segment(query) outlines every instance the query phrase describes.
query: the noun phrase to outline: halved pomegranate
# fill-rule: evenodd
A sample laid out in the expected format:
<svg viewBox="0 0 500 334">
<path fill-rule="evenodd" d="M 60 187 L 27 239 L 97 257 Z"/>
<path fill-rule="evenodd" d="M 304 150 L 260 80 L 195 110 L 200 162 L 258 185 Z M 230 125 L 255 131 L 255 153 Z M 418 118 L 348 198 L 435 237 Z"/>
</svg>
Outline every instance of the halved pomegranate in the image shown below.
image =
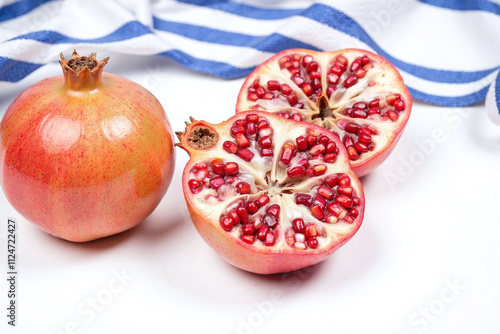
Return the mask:
<svg viewBox="0 0 500 334">
<path fill-rule="evenodd" d="M 352 167 L 358 177 L 366 175 L 386 159 L 399 139 L 410 115 L 412 104 L 412 99 L 397 69 L 382 57 L 366 50 L 348 49 L 331 52 L 318 52 L 302 49 L 290 49 L 277 54 L 256 68 L 248 77 L 242 87 L 238 97 L 236 112 L 248 110 L 263 110 L 296 120 L 301 120 L 317 124 L 338 134 L 347 150 Z"/>
<path fill-rule="evenodd" d="M 184 170 L 182 179 L 185 199 L 193 222 L 203 239 L 224 259 L 235 266 L 254 273 L 270 274 L 295 270 L 320 262 L 352 237 L 359 228 L 364 214 L 364 197 L 361 183 L 351 169 L 345 148 L 335 134 L 319 126 L 304 122 L 297 122 L 265 112 L 250 111 L 240 113 L 217 125 L 191 119 L 184 132 L 178 132 L 179 146 L 188 152 L 190 159 Z"/>
</svg>

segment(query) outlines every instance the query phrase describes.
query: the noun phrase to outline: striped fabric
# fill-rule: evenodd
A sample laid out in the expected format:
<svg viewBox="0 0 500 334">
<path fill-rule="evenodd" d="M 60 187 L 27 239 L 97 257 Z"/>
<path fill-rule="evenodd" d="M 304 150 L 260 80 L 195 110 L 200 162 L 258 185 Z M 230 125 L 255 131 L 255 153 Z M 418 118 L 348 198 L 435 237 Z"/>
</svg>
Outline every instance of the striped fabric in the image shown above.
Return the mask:
<svg viewBox="0 0 500 334">
<path fill-rule="evenodd" d="M 157 55 L 170 58 L 188 68 L 228 79 L 245 76 L 257 65 L 277 52 L 289 48 L 305 48 L 317 50 L 334 50 L 350 47 L 369 49 L 385 57 L 400 70 L 414 98 L 432 104 L 451 107 L 465 106 L 482 102 L 487 97 L 486 107 L 492 120 L 500 125 L 500 0 L 343 0 L 319 1 L 297 0 L 219 0 L 160 0 L 85 0 L 0 0 L 0 88 L 15 84 L 45 64 L 57 60 L 61 51 L 68 55 L 73 49 L 90 49 L 102 54 L 111 51 L 137 55 Z"/>
</svg>

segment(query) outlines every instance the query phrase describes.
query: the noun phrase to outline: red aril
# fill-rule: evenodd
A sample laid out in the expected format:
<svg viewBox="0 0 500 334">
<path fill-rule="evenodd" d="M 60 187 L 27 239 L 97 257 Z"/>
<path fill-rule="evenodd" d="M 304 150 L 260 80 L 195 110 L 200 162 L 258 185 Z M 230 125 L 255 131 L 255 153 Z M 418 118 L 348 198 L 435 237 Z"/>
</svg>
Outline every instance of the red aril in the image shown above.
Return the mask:
<svg viewBox="0 0 500 334">
<path fill-rule="evenodd" d="M 302 49 L 290 49 L 279 53 L 257 67 L 248 77 L 242 87 L 237 102 L 236 111 L 257 110 L 267 111 L 288 118 L 302 120 L 316 124 L 337 133 L 346 147 L 351 164 L 358 177 L 366 175 L 386 159 L 399 139 L 410 115 L 412 104 L 412 99 L 398 71 L 386 60 L 380 56 L 365 50 L 349 49 L 331 52 L 318 52 Z M 272 91 L 274 97 L 270 99 L 250 98 L 250 92 L 259 89 L 263 95 Z"/>
<path fill-rule="evenodd" d="M 0 124 L 1 145 L 0 150 L 0 180 L 7 199 L 20 214 L 52 235 L 68 240 L 82 242 L 115 234 L 136 226 L 154 210 L 168 189 L 174 170 L 174 151 L 172 131 L 166 115 L 159 101 L 144 88 L 133 82 L 113 74 L 103 73 L 107 58 L 98 62 L 93 54 L 88 57 L 80 57 L 75 51 L 70 59 L 64 59 L 62 53 L 60 62 L 64 75 L 46 79 L 26 89 L 8 108 Z M 191 181 L 189 185 L 194 191 L 200 187 L 198 183 Z"/>
<path fill-rule="evenodd" d="M 184 194 L 191 217 L 196 228 L 205 241 L 224 259 L 235 266 L 251 272 L 267 274 L 296 270 L 320 262 L 351 238 L 359 228 L 363 218 L 364 208 L 364 197 L 360 182 L 351 169 L 345 149 L 336 135 L 324 128 L 307 122 L 298 122 L 265 112 L 250 111 L 240 113 L 220 124 L 211 124 L 193 119 L 187 124 L 185 132 L 178 132 L 179 146 L 188 152 L 190 159 L 184 170 L 182 179 Z M 239 125 L 247 129 L 250 122 L 261 129 L 253 134 L 243 133 L 251 144 L 239 145 L 232 127 Z M 336 157 L 327 162 L 325 156 L 333 153 Z M 270 150 L 271 154 L 263 154 L 263 150 Z M 226 166 L 224 175 L 220 166 Z M 249 154 L 241 154 L 245 149 Z M 227 166 L 231 166 L 229 176 Z"/>
</svg>

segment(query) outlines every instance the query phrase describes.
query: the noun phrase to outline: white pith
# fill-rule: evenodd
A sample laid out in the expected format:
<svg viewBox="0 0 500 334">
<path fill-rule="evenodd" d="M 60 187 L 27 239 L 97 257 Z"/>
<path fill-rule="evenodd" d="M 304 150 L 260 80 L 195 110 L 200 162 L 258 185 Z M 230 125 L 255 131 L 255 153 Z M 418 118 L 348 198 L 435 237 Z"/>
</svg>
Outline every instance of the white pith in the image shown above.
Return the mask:
<svg viewBox="0 0 500 334">
<path fill-rule="evenodd" d="M 188 190 L 194 206 L 201 216 L 204 217 L 223 233 L 229 234 L 235 239 L 244 244 L 240 239 L 241 235 L 239 224 L 229 232 L 224 231 L 219 225 L 220 217 L 226 215 L 231 210 L 236 208 L 241 201 L 254 200 L 266 193 L 270 198 L 270 203 L 259 209 L 257 214 L 248 214 L 252 217 L 264 211 L 270 204 L 278 204 L 280 208 L 279 228 L 276 234 L 276 243 L 272 246 L 265 246 L 263 242 L 256 239 L 249 247 L 275 252 L 293 251 L 295 249 L 287 244 L 285 238 L 285 232 L 292 227 L 291 221 L 296 218 L 302 218 L 305 223 L 315 223 L 319 231 L 325 230 L 323 235 L 318 237 L 318 249 L 308 249 L 304 252 L 317 252 L 328 248 L 351 233 L 359 224 L 355 222 L 350 224 L 342 220 L 334 224 L 325 223 L 313 217 L 307 206 L 295 204 L 294 193 L 303 193 L 315 195 L 315 191 L 311 191 L 323 179 L 330 174 L 339 173 L 347 173 L 352 179 L 353 175 L 346 157 L 340 154 L 334 163 L 326 163 L 318 160 L 316 164 L 325 164 L 327 168 L 326 174 L 315 177 L 307 177 L 297 180 L 288 179 L 285 168 L 279 160 L 282 146 L 288 141 L 295 143 L 295 138 L 301 135 L 307 136 L 307 129 L 302 126 L 297 126 L 294 122 L 275 117 L 265 117 L 274 131 L 272 136 L 274 153 L 271 162 L 265 160 L 270 158 L 262 158 L 255 147 L 255 141 L 251 141 L 251 149 L 255 154 L 251 162 L 246 162 L 236 155 L 226 152 L 222 147 L 222 143 L 227 140 L 234 140 L 229 131 L 229 127 L 219 127 L 220 133 L 220 139 L 214 156 L 214 150 L 202 151 L 197 152 L 196 159 L 193 164 L 204 162 L 208 164 L 215 158 L 220 158 L 224 162 L 232 161 L 238 163 L 240 173 L 238 177 L 251 185 L 253 194 L 235 194 L 226 198 L 222 198 L 220 202 L 209 196 L 218 194 L 215 190 L 206 188 L 197 194 L 193 194 Z M 358 183 L 353 183 L 354 192 L 353 196 L 361 196 Z M 191 172 L 188 177 L 191 179 L 195 178 L 195 174 Z M 311 166 L 315 165 L 314 160 L 309 160 Z M 292 165 L 297 158 L 296 156 L 289 165 Z"/>
<path fill-rule="evenodd" d="M 250 75 L 251 80 L 247 80 L 246 86 L 242 90 L 238 106 L 239 111 L 254 109 L 257 103 L 262 109 L 270 112 L 287 111 L 292 113 L 297 112 L 301 114 L 304 120 L 332 130 L 342 138 L 346 132 L 337 126 L 338 120 L 345 119 L 361 125 L 366 125 L 370 124 L 377 129 L 378 134 L 371 137 L 376 148 L 388 147 L 398 133 L 394 129 L 399 129 L 406 120 L 402 115 L 407 111 L 405 96 L 406 89 L 402 83 L 396 71 L 384 62 L 379 62 L 376 58 L 370 57 L 374 67 L 368 71 L 365 77 L 359 78 L 357 83 L 347 89 L 339 84 L 337 89 L 328 100 L 328 106 L 334 117 L 322 119 L 312 117 L 319 116 L 320 110 L 316 102 L 308 98 L 306 94 L 292 81 L 290 72 L 286 69 L 281 69 L 277 59 L 263 64 L 255 73 Z M 377 120 L 375 114 L 365 119 L 349 117 L 341 114 L 344 109 L 359 101 L 367 102 L 377 98 L 384 99 L 389 94 L 400 93 L 405 103 L 405 110 L 401 111 L 401 116 L 395 121 L 387 121 Z M 270 100 L 259 99 L 257 102 L 249 101 L 244 94 L 257 77 L 262 86 L 266 87 L 268 80 L 276 80 L 281 84 L 286 83 L 291 87 L 298 97 L 300 102 L 304 104 L 304 109 L 297 109 L 277 98 Z M 327 72 L 338 55 L 342 55 L 347 58 L 349 67 L 353 60 L 366 54 L 357 50 L 349 50 L 348 52 L 330 53 L 315 52 L 307 53 L 302 51 L 292 52 L 302 55 L 311 55 L 319 64 L 318 70 L 321 75 L 322 87 L 327 87 Z M 378 149 L 360 154 L 362 160 L 368 160 L 378 154 Z M 339 82 L 343 82 L 348 75 L 348 70 L 341 75 Z M 370 81 L 377 82 L 374 86 L 367 86 Z"/>
</svg>

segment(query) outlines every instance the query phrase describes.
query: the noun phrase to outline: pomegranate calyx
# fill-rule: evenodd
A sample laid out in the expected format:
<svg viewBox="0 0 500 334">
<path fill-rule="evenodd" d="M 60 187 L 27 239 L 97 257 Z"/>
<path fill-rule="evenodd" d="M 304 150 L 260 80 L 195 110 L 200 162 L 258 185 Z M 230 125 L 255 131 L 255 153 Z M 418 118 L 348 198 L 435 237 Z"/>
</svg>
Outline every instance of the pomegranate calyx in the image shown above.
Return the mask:
<svg viewBox="0 0 500 334">
<path fill-rule="evenodd" d="M 96 53 L 92 53 L 88 56 L 81 56 L 74 50 L 71 58 L 67 60 L 61 52 L 59 62 L 62 68 L 65 80 L 65 85 L 71 90 L 91 90 L 97 88 L 101 83 L 101 77 L 104 66 L 108 63 L 109 57 L 105 58 L 98 62 L 96 58 Z"/>
<path fill-rule="evenodd" d="M 198 121 L 191 117 L 190 118 L 191 123 L 185 121 L 186 127 L 185 132 L 175 132 L 180 142 L 175 144 L 175 145 L 185 150 L 189 153 L 193 150 L 207 150 L 213 148 L 217 143 L 219 139 L 218 133 L 207 123 L 203 121 Z"/>
</svg>

